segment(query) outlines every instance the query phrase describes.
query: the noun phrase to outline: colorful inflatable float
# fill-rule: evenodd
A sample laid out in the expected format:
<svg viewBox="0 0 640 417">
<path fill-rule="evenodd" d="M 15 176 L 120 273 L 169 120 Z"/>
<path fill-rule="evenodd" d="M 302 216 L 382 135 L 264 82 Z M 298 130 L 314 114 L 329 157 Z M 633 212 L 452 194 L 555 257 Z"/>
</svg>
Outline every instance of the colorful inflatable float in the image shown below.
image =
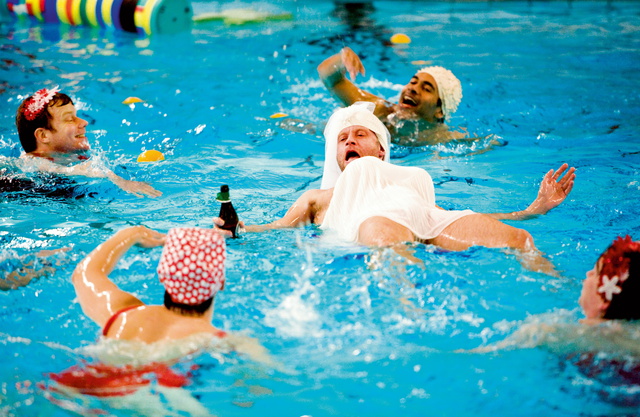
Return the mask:
<svg viewBox="0 0 640 417">
<path fill-rule="evenodd" d="M 15 15 L 26 15 L 41 22 L 50 23 L 62 23 L 72 25 L 87 25 L 97 27 L 112 27 L 120 30 L 147 35 L 154 33 L 176 33 L 191 28 L 193 13 L 190 0 L 0 0 L 0 7 Z"/>
</svg>

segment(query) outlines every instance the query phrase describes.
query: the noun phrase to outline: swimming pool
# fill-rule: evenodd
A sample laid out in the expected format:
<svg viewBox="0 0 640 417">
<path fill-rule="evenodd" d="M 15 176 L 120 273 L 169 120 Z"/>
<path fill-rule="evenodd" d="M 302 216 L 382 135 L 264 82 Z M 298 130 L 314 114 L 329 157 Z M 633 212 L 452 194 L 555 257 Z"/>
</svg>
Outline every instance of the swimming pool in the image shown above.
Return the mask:
<svg viewBox="0 0 640 417">
<path fill-rule="evenodd" d="M 2 352 L 0 406 L 3 415 L 73 415 L 99 409 L 113 415 L 136 415 L 132 406 L 83 398 L 55 406 L 35 384 L 48 381 L 47 373 L 61 371 L 96 356 L 97 327 L 80 311 L 69 278 L 77 261 L 116 230 L 139 223 L 161 230 L 178 226 L 208 226 L 219 207 L 214 198 L 220 184 L 229 183 L 237 210 L 249 224 L 276 220 L 303 191 L 320 186 L 324 145 L 321 136 L 282 129 L 269 116 L 279 111 L 313 124 L 321 124 L 337 106 L 316 76 L 316 65 L 346 44 L 361 54 L 368 73 L 358 84 L 393 99 L 422 60 L 451 68 L 462 80 L 464 99 L 449 125 L 466 127 L 473 136 L 497 135 L 502 145 L 489 149 L 489 142 L 393 149 L 393 163 L 427 168 L 434 180 L 439 204 L 446 208 L 469 208 L 482 212 L 522 209 L 534 198 L 541 176 L 564 161 L 578 168 L 577 184 L 567 202 L 544 217 L 520 223 L 563 273 L 559 279 L 524 270 L 513 254 L 479 248 L 449 254 L 421 244 L 414 249 L 425 266 L 409 265 L 391 253 L 329 243 L 315 227 L 250 235 L 228 242 L 227 288 L 217 299 L 214 326 L 257 337 L 287 370 L 273 370 L 232 354 L 205 354 L 188 358 L 180 366 L 198 365 L 187 391 L 214 415 L 443 415 L 592 416 L 638 414 L 639 386 L 602 381 L 585 375 L 549 349 L 524 347 L 484 354 L 457 352 L 502 340 L 524 321 L 572 322 L 581 316 L 577 306 L 581 280 L 600 252 L 618 233 L 640 237 L 637 202 L 640 196 L 639 97 L 640 4 L 625 1 L 444 3 L 375 1 L 372 13 L 349 20 L 331 1 L 272 3 L 194 2 L 195 13 L 239 6 L 294 14 L 293 20 L 230 26 L 215 21 L 196 25 L 188 33 L 144 38 L 121 32 L 14 21 L 1 25 L 0 146 L 3 168 L 12 172 L 20 148 L 12 121 L 19 99 L 41 87 L 59 85 L 76 99 L 89 127 L 94 153 L 121 175 L 149 182 L 164 193 L 159 199 L 138 199 L 101 180 L 79 181 L 66 196 L 22 192 L 4 193 L 0 201 L 0 233 L 3 257 L 27 256 L 38 250 L 73 246 L 73 250 L 57 256 L 57 271 L 20 289 L 0 292 L 0 348 Z M 119 285 L 153 304 L 163 295 L 154 273 L 160 250 L 127 255 L 114 275 Z M 162 150 L 166 161 L 139 165 L 135 157 L 145 149 Z M 387 39 L 398 31 L 410 35 L 412 44 L 389 47 Z M 129 95 L 146 101 L 133 106 L 120 104 Z"/>
</svg>

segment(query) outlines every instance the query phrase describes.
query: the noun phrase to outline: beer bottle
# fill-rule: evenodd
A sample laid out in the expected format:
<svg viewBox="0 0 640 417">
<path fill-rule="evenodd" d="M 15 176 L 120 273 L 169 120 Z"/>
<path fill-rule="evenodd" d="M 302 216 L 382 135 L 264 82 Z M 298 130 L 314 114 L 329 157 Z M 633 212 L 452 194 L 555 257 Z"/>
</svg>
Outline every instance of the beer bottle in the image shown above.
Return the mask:
<svg viewBox="0 0 640 417">
<path fill-rule="evenodd" d="M 238 237 L 238 217 L 236 212 L 232 204 L 229 194 L 229 189 L 228 185 L 222 185 L 220 188 L 220 193 L 217 194 L 216 200 L 220 202 L 221 204 L 219 215 L 218 217 L 224 221 L 224 225 L 219 227 L 226 230 L 231 230 L 233 239 Z"/>
</svg>

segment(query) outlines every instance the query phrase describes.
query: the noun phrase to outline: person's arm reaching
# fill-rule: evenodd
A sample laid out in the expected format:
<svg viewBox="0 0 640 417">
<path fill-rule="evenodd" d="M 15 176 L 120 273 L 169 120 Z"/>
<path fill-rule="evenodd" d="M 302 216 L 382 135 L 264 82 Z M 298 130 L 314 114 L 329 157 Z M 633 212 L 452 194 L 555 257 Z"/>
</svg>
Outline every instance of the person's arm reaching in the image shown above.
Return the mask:
<svg viewBox="0 0 640 417">
<path fill-rule="evenodd" d="M 544 176 L 539 189 L 537 197 L 527 209 L 509 213 L 488 213 L 488 215 L 498 220 L 524 220 L 545 214 L 562 203 L 571 191 L 574 185 L 576 175 L 574 167 L 569 168 L 568 164 L 565 163 L 556 170 L 551 170 Z"/>
<path fill-rule="evenodd" d="M 124 229 L 118 232 L 91 252 L 85 259 L 80 262 L 73 273 L 72 280 L 79 301 L 85 314 L 101 326 L 116 312 L 125 307 L 139 305 L 144 305 L 144 303 L 131 294 L 118 288 L 108 277 L 121 257 L 134 245 L 150 248 L 163 245 L 165 235 L 142 226 L 137 226 Z"/>
<path fill-rule="evenodd" d="M 317 214 L 321 207 L 325 206 L 325 200 L 330 197 L 333 190 L 311 190 L 307 191 L 293 204 L 282 218 L 270 223 L 262 225 L 246 225 L 242 222 L 238 223 L 245 232 L 259 232 L 276 229 L 300 227 L 315 222 Z M 225 223 L 219 218 L 213 218 L 214 227 L 223 225 Z M 218 232 L 226 236 L 231 236 L 231 232 L 219 228 L 215 228 Z"/>
<path fill-rule="evenodd" d="M 360 59 L 356 53 L 348 47 L 344 47 L 339 53 L 328 58 L 320 64 L 317 68 L 320 78 L 328 90 L 334 94 L 344 105 L 348 106 L 358 101 L 363 101 L 374 102 L 377 106 L 386 106 L 386 101 L 382 98 L 360 89 L 351 81 L 346 78 L 347 71 L 353 81 L 359 73 L 365 75 L 365 69 Z"/>
<path fill-rule="evenodd" d="M 116 185 L 123 190 L 136 196 L 141 198 L 144 194 L 149 197 L 158 197 L 162 195 L 162 192 L 154 188 L 149 184 L 145 182 L 140 181 L 128 180 L 121 177 L 111 171 L 106 172 L 106 177 L 112 181 Z"/>
<path fill-rule="evenodd" d="M 127 180 L 119 176 L 109 169 L 98 164 L 91 160 L 88 160 L 79 164 L 71 166 L 63 166 L 55 163 L 43 158 L 32 158 L 32 162 L 35 163 L 38 170 L 48 172 L 70 176 L 82 176 L 94 178 L 107 178 L 124 191 L 135 195 L 141 198 L 144 194 L 149 197 L 158 197 L 163 193 L 155 189 L 147 183 L 138 181 Z"/>
</svg>

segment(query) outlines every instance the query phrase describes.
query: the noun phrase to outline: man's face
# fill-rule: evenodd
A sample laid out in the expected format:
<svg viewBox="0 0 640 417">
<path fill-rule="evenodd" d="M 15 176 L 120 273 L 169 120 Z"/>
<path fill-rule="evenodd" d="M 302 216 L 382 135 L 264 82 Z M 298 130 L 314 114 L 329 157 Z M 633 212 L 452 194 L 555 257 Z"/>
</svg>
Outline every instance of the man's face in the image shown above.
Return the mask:
<svg viewBox="0 0 640 417">
<path fill-rule="evenodd" d="M 88 122 L 78 117 L 77 118 L 75 106 L 70 103 L 63 106 L 52 106 L 47 109 L 52 116 L 51 124 L 52 129 L 44 129 L 44 139 L 43 141 L 46 145 L 49 152 L 56 153 L 73 153 L 90 149 L 86 136 L 86 128 Z"/>
<path fill-rule="evenodd" d="M 400 109 L 405 111 L 407 117 L 416 116 L 430 122 L 434 122 L 444 117 L 441 107 L 438 104 L 439 97 L 437 84 L 433 76 L 427 73 L 416 73 L 402 90 L 399 99 L 399 103 Z"/>
<path fill-rule="evenodd" d="M 365 156 L 373 156 L 384 160 L 385 153 L 384 149 L 378 140 L 376 134 L 364 126 L 355 125 L 343 129 L 339 132 L 337 140 L 337 162 L 341 172 L 352 161 Z"/>
</svg>

